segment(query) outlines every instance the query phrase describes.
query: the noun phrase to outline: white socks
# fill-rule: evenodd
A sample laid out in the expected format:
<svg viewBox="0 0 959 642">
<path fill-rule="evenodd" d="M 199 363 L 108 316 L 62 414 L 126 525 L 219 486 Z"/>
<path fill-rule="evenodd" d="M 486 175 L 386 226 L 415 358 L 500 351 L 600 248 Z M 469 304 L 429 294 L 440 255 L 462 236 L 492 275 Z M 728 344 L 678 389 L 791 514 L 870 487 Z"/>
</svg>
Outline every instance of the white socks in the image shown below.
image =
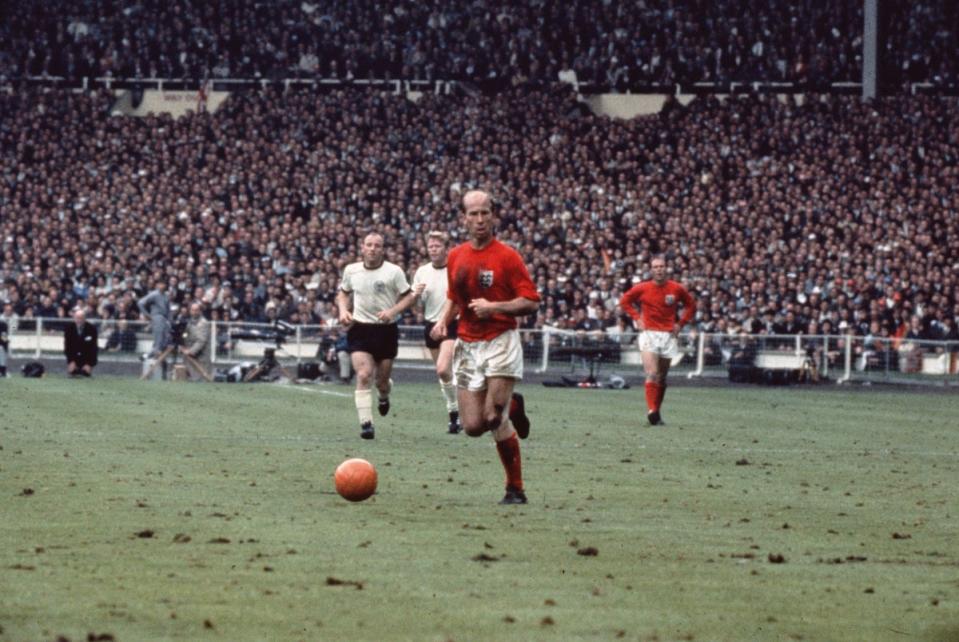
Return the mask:
<svg viewBox="0 0 959 642">
<path fill-rule="evenodd" d="M 355 390 L 355 403 L 361 425 L 368 422 L 372 423 L 372 411 L 373 401 L 372 390 L 368 389 L 364 390 Z"/>
<path fill-rule="evenodd" d="M 439 383 L 446 402 L 446 407 L 448 412 L 458 411 L 457 396 L 457 388 L 455 384 L 452 380 L 449 382 L 444 382 L 440 379 Z"/>
</svg>

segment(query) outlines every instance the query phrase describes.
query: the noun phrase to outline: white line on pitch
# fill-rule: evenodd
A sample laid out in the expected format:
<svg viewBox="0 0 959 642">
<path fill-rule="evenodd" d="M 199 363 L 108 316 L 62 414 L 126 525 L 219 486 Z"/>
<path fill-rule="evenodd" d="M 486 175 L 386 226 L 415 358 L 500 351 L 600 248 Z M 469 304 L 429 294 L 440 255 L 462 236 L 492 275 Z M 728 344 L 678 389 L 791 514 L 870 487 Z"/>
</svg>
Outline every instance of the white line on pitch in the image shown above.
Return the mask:
<svg viewBox="0 0 959 642">
<path fill-rule="evenodd" d="M 297 390 L 305 392 L 314 392 L 316 393 L 345 398 L 354 397 L 352 395 L 345 393 L 321 389 L 304 387 L 298 386 L 290 386 L 289 389 L 293 390 Z"/>
</svg>

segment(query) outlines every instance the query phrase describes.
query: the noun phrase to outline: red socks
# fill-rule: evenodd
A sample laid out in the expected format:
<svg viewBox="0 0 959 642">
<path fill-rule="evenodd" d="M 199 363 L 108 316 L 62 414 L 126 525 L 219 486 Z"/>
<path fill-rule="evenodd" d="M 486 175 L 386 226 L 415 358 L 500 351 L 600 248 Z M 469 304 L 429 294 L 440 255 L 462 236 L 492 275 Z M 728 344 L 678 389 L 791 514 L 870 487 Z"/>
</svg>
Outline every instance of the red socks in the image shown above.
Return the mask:
<svg viewBox="0 0 959 642">
<path fill-rule="evenodd" d="M 645 382 L 645 394 L 648 410 L 650 412 L 656 411 L 657 413 L 660 409 L 664 398 L 666 387 L 666 383 Z"/>
<path fill-rule="evenodd" d="M 514 432 L 507 440 L 495 442 L 497 450 L 506 474 L 506 485 L 517 490 L 523 490 L 522 471 L 519 440 Z"/>
<path fill-rule="evenodd" d="M 645 394 L 648 411 L 651 412 L 659 410 L 660 395 L 659 389 L 661 386 L 657 383 L 647 381 L 645 384 Z"/>
</svg>

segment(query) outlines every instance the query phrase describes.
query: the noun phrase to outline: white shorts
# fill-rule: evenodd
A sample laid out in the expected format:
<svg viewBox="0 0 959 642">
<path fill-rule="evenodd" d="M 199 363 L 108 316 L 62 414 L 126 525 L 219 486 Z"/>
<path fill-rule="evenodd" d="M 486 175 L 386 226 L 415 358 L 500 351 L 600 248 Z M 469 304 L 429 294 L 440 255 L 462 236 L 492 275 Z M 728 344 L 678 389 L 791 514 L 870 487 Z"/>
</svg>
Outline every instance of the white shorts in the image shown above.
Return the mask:
<svg viewBox="0 0 959 642">
<path fill-rule="evenodd" d="M 523 353 L 518 330 L 509 330 L 488 341 L 465 342 L 461 339 L 456 340 L 453 357 L 453 370 L 457 386 L 472 391 L 481 391 L 487 389 L 487 377 L 504 377 L 520 380 L 523 375 Z"/>
<path fill-rule="evenodd" d="M 659 355 L 660 358 L 664 358 L 671 359 L 680 355 L 677 338 L 670 332 L 647 330 L 640 333 L 638 341 L 638 345 L 641 352 L 651 352 Z"/>
</svg>

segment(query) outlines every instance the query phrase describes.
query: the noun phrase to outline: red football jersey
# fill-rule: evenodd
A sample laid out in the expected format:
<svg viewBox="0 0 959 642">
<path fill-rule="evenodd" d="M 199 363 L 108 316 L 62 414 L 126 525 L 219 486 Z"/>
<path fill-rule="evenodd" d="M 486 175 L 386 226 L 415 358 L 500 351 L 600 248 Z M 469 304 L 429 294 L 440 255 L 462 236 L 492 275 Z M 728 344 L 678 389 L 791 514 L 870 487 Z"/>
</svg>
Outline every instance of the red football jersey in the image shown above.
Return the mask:
<svg viewBox="0 0 959 642">
<path fill-rule="evenodd" d="M 650 330 L 672 332 L 676 324 L 677 307 L 682 304 L 684 313 L 679 321 L 680 329 L 691 320 L 695 312 L 696 306 L 695 300 L 681 284 L 668 279 L 663 285 L 658 285 L 653 281 L 644 281 L 630 288 L 622 297 L 620 301 L 621 308 L 637 321 L 641 320 L 644 328 Z M 639 310 L 634 306 L 639 303 Z"/>
<path fill-rule="evenodd" d="M 510 247 L 493 238 L 491 243 L 482 249 L 477 250 L 469 243 L 462 244 L 451 250 L 448 256 L 448 284 L 447 297 L 459 307 L 458 337 L 467 342 L 491 340 L 504 332 L 519 327 L 515 316 L 496 314 L 482 320 L 467 306 L 471 300 L 481 298 L 495 302 L 508 301 L 521 297 L 537 302 L 541 299 L 520 255 Z"/>
</svg>

